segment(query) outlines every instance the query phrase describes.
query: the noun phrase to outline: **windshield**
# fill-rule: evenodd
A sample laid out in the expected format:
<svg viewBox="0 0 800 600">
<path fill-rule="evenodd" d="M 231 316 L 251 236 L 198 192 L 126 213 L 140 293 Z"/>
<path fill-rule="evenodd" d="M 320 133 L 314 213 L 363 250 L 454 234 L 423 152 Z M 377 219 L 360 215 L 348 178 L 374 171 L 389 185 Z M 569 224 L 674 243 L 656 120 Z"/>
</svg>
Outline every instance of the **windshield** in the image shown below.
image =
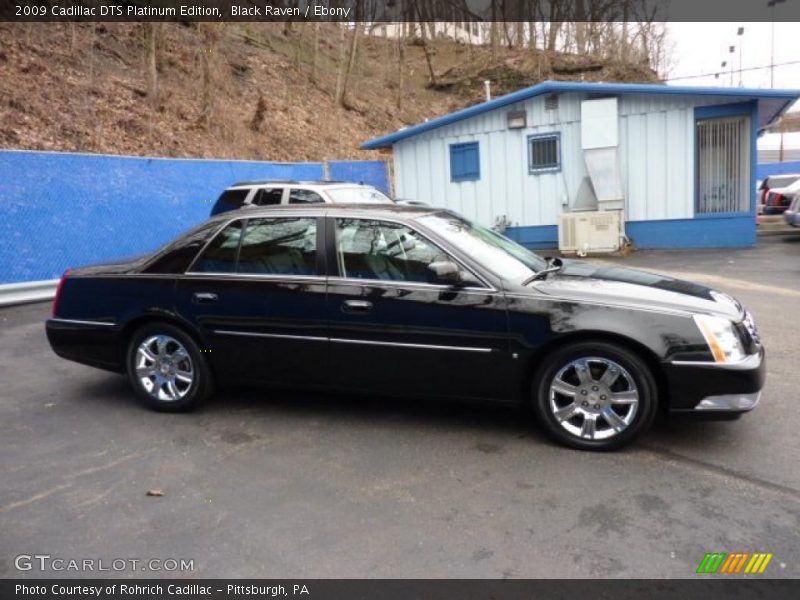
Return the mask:
<svg viewBox="0 0 800 600">
<path fill-rule="evenodd" d="M 326 190 L 332 202 L 337 203 L 386 203 L 391 201 L 387 196 L 375 188 L 367 187 L 351 187 L 347 188 L 334 188 Z"/>
<path fill-rule="evenodd" d="M 472 257 L 489 270 L 504 279 L 515 281 L 525 280 L 535 273 L 547 267 L 545 260 L 517 243 L 485 227 L 467 221 L 451 213 L 441 213 L 420 217 L 419 221 L 446 239 L 456 247 Z"/>
</svg>

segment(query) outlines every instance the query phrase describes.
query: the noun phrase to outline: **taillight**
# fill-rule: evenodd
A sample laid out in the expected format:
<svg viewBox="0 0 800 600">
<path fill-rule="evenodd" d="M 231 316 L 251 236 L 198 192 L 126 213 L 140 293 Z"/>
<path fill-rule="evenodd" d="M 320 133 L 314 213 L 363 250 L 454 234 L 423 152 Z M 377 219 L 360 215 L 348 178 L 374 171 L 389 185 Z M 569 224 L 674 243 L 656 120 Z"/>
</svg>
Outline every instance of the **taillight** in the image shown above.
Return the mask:
<svg viewBox="0 0 800 600">
<path fill-rule="evenodd" d="M 71 270 L 67 269 L 62 276 L 57 287 L 52 307 L 52 316 L 55 317 L 58 315 L 58 310 L 59 304 L 64 286 L 69 274 Z"/>
<path fill-rule="evenodd" d="M 781 206 L 783 202 L 784 197 L 783 194 L 777 193 L 773 195 L 774 202 L 771 206 Z"/>
</svg>

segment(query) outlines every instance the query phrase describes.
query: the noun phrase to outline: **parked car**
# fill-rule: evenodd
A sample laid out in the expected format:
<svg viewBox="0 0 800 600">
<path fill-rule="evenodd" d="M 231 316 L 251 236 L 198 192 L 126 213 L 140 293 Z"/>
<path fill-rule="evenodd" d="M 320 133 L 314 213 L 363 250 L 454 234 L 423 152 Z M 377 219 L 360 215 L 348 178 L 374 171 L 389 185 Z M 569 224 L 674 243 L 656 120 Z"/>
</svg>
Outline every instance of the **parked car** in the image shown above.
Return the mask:
<svg viewBox="0 0 800 600">
<path fill-rule="evenodd" d="M 244 207 L 261 206 L 269 206 L 285 204 L 342 203 L 392 203 L 391 199 L 373 186 L 343 182 L 323 181 L 263 181 L 239 182 L 229 187 L 220 195 L 211 211 L 211 216 Z"/>
<path fill-rule="evenodd" d="M 135 260 L 73 269 L 62 277 L 45 331 L 56 354 L 79 363 L 126 373 L 138 397 L 153 408 L 166 411 L 186 410 L 210 396 L 217 385 L 248 383 L 401 396 L 444 397 L 531 404 L 543 426 L 558 441 L 583 450 L 621 447 L 649 428 L 658 410 L 727 419 L 754 408 L 765 380 L 764 351 L 751 315 L 734 298 L 697 284 L 636 270 L 543 258 L 495 232 L 440 209 L 377 204 L 369 205 L 294 205 L 238 211 L 214 217 L 158 251 Z"/>
<path fill-rule="evenodd" d="M 790 225 L 794 227 L 800 227 L 800 193 L 794 194 L 794 196 L 788 209 L 784 213 L 784 220 Z"/>
<path fill-rule="evenodd" d="M 760 207 L 762 214 L 780 214 L 784 212 L 790 203 L 790 199 L 786 195 L 787 191 L 800 181 L 800 174 L 787 174 L 783 175 L 774 175 L 766 177 L 762 182 L 759 188 L 760 192 Z"/>
</svg>

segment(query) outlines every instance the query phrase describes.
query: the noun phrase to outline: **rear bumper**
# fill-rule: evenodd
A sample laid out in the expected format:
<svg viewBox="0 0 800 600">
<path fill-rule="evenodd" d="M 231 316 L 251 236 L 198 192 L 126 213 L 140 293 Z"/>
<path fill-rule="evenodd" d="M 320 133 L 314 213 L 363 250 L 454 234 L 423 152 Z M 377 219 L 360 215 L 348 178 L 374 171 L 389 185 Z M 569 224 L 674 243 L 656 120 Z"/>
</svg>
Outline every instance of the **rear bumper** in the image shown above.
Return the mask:
<svg viewBox="0 0 800 600">
<path fill-rule="evenodd" d="M 773 206 L 765 205 L 763 209 L 763 215 L 775 215 L 784 213 L 787 209 L 787 206 Z"/>
<path fill-rule="evenodd" d="M 664 370 L 670 394 L 669 410 L 673 413 L 690 414 L 705 418 L 726 418 L 752 410 L 760 400 L 760 393 L 764 385 L 766 376 L 766 363 L 764 350 L 762 347 L 757 354 L 751 355 L 736 363 L 727 364 L 709 363 L 673 362 L 664 364 Z"/>
<path fill-rule="evenodd" d="M 124 370 L 124 362 L 120 349 L 119 341 L 120 333 L 115 324 L 111 322 L 74 320 L 53 318 L 46 321 L 45 327 L 48 340 L 54 352 L 60 357 L 83 364 L 120 373 Z"/>
</svg>

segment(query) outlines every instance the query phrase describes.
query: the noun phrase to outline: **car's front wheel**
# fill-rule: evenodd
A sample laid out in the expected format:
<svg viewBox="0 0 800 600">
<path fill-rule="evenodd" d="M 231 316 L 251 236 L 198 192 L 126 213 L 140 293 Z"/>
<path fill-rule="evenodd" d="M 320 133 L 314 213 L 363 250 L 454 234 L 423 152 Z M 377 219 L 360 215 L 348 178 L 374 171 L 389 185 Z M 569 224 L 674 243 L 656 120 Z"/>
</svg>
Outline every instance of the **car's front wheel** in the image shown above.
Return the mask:
<svg viewBox="0 0 800 600">
<path fill-rule="evenodd" d="M 593 450 L 607 450 L 620 447 L 630 442 L 650 426 L 656 414 L 657 398 L 657 387 L 650 369 L 636 354 L 621 346 L 604 342 L 579 342 L 559 348 L 544 360 L 533 385 L 534 403 L 537 415 L 547 430 L 557 441 L 575 448 Z"/>
<path fill-rule="evenodd" d="M 134 333 L 129 342 L 126 361 L 128 377 L 138 397 L 145 403 L 156 410 L 174 412 L 190 409 L 206 398 L 212 391 L 211 373 L 194 340 L 179 328 L 166 323 L 152 323 L 141 328 Z"/>
</svg>

